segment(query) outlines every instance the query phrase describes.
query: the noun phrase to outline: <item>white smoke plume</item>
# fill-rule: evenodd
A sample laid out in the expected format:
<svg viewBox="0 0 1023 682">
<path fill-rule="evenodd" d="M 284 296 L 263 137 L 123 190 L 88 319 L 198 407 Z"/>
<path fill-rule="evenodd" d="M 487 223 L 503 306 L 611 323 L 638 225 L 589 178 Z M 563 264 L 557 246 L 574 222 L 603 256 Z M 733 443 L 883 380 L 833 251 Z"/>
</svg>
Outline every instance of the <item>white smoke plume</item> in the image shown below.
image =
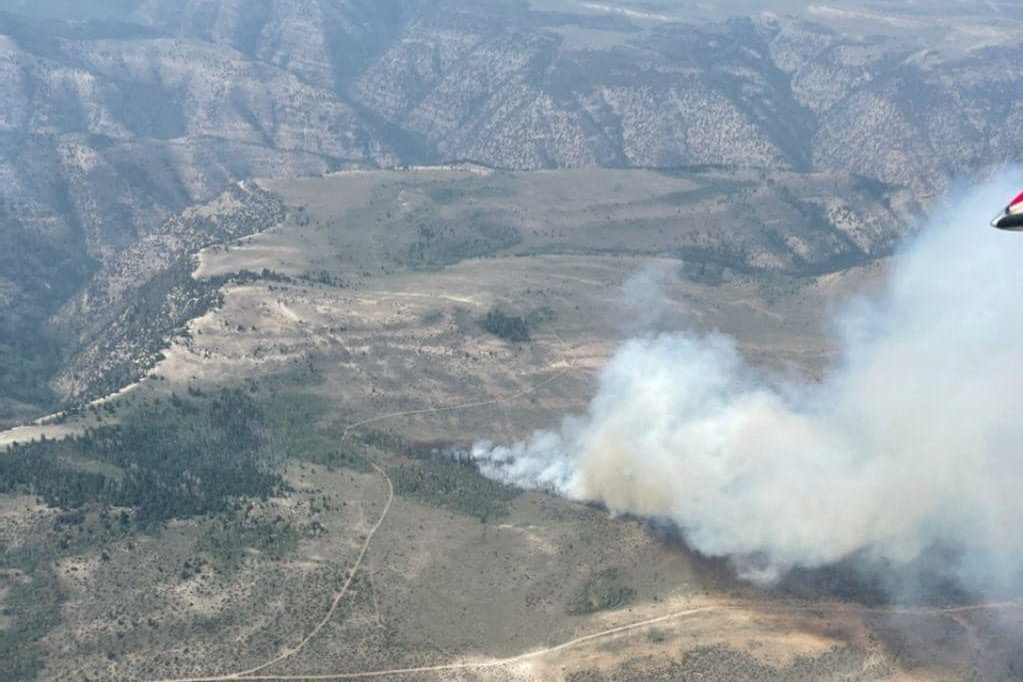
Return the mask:
<svg viewBox="0 0 1023 682">
<path fill-rule="evenodd" d="M 509 446 L 477 443 L 472 453 L 485 475 L 520 486 L 552 490 L 573 499 L 601 502 L 613 511 L 674 521 L 694 548 L 708 555 L 729 556 L 754 579 L 770 580 L 791 566 L 816 567 L 859 555 L 900 566 L 934 546 L 962 548 L 971 558 L 961 576 L 974 586 L 1017 580 L 1023 546 L 1023 234 L 1008 234 L 986 227 L 992 215 L 1019 186 L 1004 178 L 973 190 L 929 216 L 926 227 L 898 255 L 884 295 L 852 305 L 836 320 L 843 344 L 842 358 L 819 383 L 772 382 L 746 364 L 732 339 L 716 333 L 660 333 L 625 342 L 602 373 L 598 392 L 585 415 L 566 418 L 558 430 L 536 432 L 529 440 Z"/>
<path fill-rule="evenodd" d="M 627 336 L 656 331 L 666 331 L 679 328 L 683 321 L 680 311 L 672 305 L 665 295 L 665 289 L 677 281 L 681 268 L 678 264 L 673 267 L 664 262 L 649 264 L 639 269 L 623 283 L 618 302 L 622 312 L 619 318 L 619 328 Z"/>
</svg>

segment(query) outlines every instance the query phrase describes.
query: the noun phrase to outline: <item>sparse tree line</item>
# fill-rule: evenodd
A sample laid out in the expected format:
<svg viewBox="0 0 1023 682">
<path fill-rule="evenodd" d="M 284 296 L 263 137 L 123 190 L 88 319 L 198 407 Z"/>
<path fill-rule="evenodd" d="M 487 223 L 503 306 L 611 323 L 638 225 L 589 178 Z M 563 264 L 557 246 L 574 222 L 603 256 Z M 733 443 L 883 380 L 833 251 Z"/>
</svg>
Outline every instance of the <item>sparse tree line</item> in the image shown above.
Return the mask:
<svg viewBox="0 0 1023 682">
<path fill-rule="evenodd" d="M 474 463 L 462 462 L 423 460 L 393 467 L 388 471 L 397 494 L 412 497 L 429 504 L 474 517 L 484 523 L 507 514 L 510 502 L 521 494 L 519 490 L 487 479 L 480 473 Z"/>
<path fill-rule="evenodd" d="M 488 311 L 480 323 L 483 329 L 501 338 L 516 343 L 530 341 L 529 324 L 526 318 L 507 314 L 499 309 L 495 308 Z"/>
<path fill-rule="evenodd" d="M 26 229 L 8 207 L 0 201 L 0 398 L 11 398 L 49 408 L 56 402 L 47 384 L 62 362 L 59 342 L 46 325 L 46 320 L 95 270 L 96 264 L 74 244 L 65 244 L 56 239 L 47 239 Z M 4 416 L 0 406 L 0 417 Z"/>
<path fill-rule="evenodd" d="M 272 470 L 266 453 L 260 406 L 251 397 L 237 389 L 225 389 L 204 399 L 177 399 L 141 406 L 129 413 L 120 424 L 92 428 L 83 435 L 59 441 L 48 440 L 16 445 L 0 461 L 0 492 L 19 492 L 37 495 L 51 506 L 72 509 L 91 504 L 132 509 L 132 521 L 145 528 L 172 519 L 231 511 L 243 497 L 265 498 L 282 491 L 284 480 Z"/>
</svg>

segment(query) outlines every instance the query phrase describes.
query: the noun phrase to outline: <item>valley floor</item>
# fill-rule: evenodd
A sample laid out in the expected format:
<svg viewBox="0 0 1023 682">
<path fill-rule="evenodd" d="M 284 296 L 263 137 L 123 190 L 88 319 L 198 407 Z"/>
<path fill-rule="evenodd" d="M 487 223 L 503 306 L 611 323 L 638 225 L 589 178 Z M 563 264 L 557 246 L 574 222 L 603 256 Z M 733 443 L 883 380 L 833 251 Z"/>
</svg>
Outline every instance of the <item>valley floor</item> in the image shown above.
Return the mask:
<svg viewBox="0 0 1023 682">
<path fill-rule="evenodd" d="M 39 679 L 191 681 L 382 678 L 514 680 L 697 679 L 929 680 L 1006 670 L 1013 645 L 994 638 L 998 622 L 1023 620 L 1021 604 L 1001 603 L 950 608 L 869 606 L 821 593 L 809 596 L 753 587 L 736 579 L 726 562 L 696 556 L 670 531 L 639 519 L 611 517 L 602 509 L 497 485 L 446 454 L 481 438 L 508 443 L 585 410 L 599 370 L 623 338 L 679 328 L 728 332 L 762 369 L 819 375 L 834 358 L 826 321 L 829 310 L 850 293 L 879 285 L 883 261 L 825 276 L 789 279 L 731 274 L 711 283 L 680 270 L 675 259 L 616 255 L 501 255 L 463 260 L 440 269 L 352 268 L 334 223 L 291 221 L 234 245 L 204 250 L 195 277 L 247 270 L 275 275 L 224 286 L 222 306 L 194 320 L 147 379 L 112 402 L 111 417 L 99 406 L 77 420 L 42 428 L 50 439 L 107 422 L 143 405 L 200 404 L 222 386 L 239 386 L 265 414 L 268 452 L 286 483 L 276 494 L 242 503 L 233 512 L 175 520 L 144 532 L 120 532 L 94 510 L 76 520 L 25 495 L 0 495 L 0 542 L 25 568 L 6 568 L 0 634 L 30 637 L 21 603 L 33 600 L 32 586 L 60 593 L 36 628 Z M 530 321 L 530 341 L 512 344 L 482 329 L 479 321 L 496 308 Z M 658 285 L 635 289 L 638 271 Z"/>
</svg>

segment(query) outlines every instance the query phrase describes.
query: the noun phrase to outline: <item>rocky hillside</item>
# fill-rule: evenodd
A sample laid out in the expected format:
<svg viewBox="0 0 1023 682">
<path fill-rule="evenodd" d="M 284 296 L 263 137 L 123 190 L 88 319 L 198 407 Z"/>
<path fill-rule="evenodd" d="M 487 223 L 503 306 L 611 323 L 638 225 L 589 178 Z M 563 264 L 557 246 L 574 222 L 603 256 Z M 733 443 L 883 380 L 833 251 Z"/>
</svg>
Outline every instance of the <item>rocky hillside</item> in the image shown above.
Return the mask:
<svg viewBox="0 0 1023 682">
<path fill-rule="evenodd" d="M 68 353 L 53 383 L 62 397 L 76 402 L 107 394 L 146 375 L 172 341 L 188 339 L 187 322 L 222 304 L 221 288 L 228 283 L 273 287 L 279 284 L 354 292 L 376 286 L 367 280 L 379 273 L 441 271 L 472 259 L 576 257 L 674 259 L 693 280 L 714 286 L 735 277 L 778 284 L 860 265 L 886 255 L 919 206 L 910 193 L 847 174 L 768 172 L 753 169 L 627 170 L 590 168 L 535 172 L 489 170 L 467 164 L 459 167 L 360 172 L 236 186 L 213 202 L 183 212 L 103 267 L 79 296 L 57 316 Z M 226 332 L 243 336 L 256 330 L 234 326 Z M 260 232 L 267 241 L 246 238 Z"/>
<path fill-rule="evenodd" d="M 59 395 L 66 398 L 94 397 L 108 393 L 139 378 L 157 359 L 174 334 L 180 333 L 187 321 L 204 313 L 219 301 L 220 282 L 197 282 L 191 277 L 194 266 L 192 256 L 210 244 L 228 242 L 266 229 L 284 220 L 287 211 L 278 197 L 251 183 L 239 183 L 211 202 L 185 210 L 103 264 L 86 287 L 60 311 L 53 321 L 64 346 L 64 362 L 54 383 Z"/>
<path fill-rule="evenodd" d="M 929 189 L 992 163 L 1020 158 L 1022 135 L 1023 48 L 995 44 L 999 34 L 976 29 L 973 43 L 958 41 L 953 49 L 925 31 L 903 30 L 896 20 L 872 27 L 873 36 L 843 29 L 832 14 L 819 12 L 810 19 L 761 14 L 711 23 L 637 20 L 632 14 L 534 9 L 519 3 L 403 0 L 289 1 L 197 0 L 85 3 L 70 22 L 66 3 L 12 3 L 0 19 L 0 194 L 16 204 L 24 223 L 54 232 L 79 232 L 97 257 L 121 249 L 187 205 L 211 199 L 239 178 L 305 176 L 346 167 L 377 167 L 462 160 L 519 169 L 586 166 L 663 167 L 710 163 L 804 170 L 852 170 L 870 178 Z"/>
<path fill-rule="evenodd" d="M 876 0 L 835 8 L 782 2 L 728 3 L 682 16 L 672 2 L 581 3 L 570 0 L 471 3 L 467 0 L 129 0 L 69 3 L 65 0 L 10 0 L 0 10 L 0 198 L 4 245 L 25 257 L 0 259 L 0 296 L 7 307 L 0 336 L 0 396 L 11 397 L 3 383 L 34 386 L 0 407 L 0 418 L 39 398 L 63 351 L 77 354 L 135 289 L 199 245 L 233 233 L 182 211 L 257 191 L 237 184 L 251 178 L 289 179 L 349 168 L 386 168 L 465 161 L 507 169 L 747 167 L 767 174 L 848 175 L 890 190 L 907 187 L 923 198 L 937 192 L 953 178 L 1023 157 L 1023 48 L 1003 42 L 1015 19 L 996 5 L 922 9 Z M 825 236 L 801 239 L 799 258 L 777 263 L 829 263 L 836 246 Z M 258 196 L 243 230 L 260 230 L 280 217 Z M 772 238 L 770 229 L 743 223 L 750 243 Z M 74 372 L 65 368 L 60 384 L 74 393 Z M 894 232 L 870 238 L 888 244 Z"/>
</svg>

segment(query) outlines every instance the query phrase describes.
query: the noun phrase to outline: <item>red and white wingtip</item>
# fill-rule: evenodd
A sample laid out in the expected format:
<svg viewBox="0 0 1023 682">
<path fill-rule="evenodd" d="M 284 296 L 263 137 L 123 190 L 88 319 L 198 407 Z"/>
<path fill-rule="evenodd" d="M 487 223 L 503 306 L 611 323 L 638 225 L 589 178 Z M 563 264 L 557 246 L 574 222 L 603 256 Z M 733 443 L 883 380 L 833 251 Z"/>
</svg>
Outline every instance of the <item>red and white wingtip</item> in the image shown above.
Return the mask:
<svg viewBox="0 0 1023 682">
<path fill-rule="evenodd" d="M 1002 230 L 1023 231 L 1023 193 L 1021 193 L 1013 199 L 1003 212 L 998 215 L 992 222 L 992 226 Z"/>
</svg>

